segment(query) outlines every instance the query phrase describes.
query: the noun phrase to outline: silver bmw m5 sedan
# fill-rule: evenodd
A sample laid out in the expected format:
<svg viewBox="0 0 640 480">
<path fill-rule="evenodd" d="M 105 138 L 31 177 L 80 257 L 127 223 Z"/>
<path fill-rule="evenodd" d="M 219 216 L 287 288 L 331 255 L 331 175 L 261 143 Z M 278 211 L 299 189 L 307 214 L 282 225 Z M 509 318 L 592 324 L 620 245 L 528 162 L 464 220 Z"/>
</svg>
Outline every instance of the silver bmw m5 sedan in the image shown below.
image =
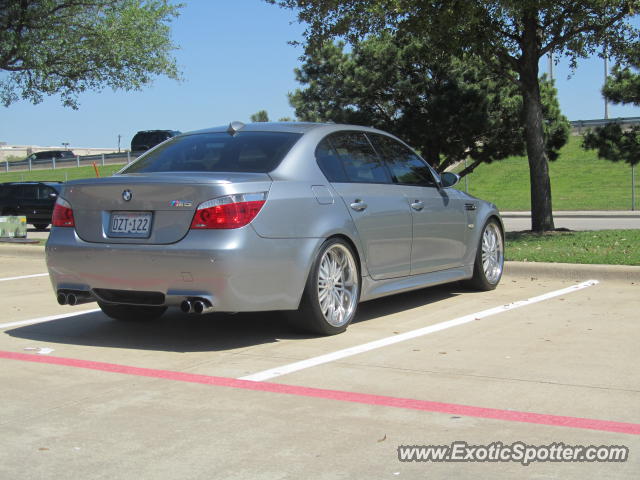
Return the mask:
<svg viewBox="0 0 640 480">
<path fill-rule="evenodd" d="M 67 182 L 55 206 L 45 257 L 58 303 L 73 305 L 96 301 L 105 314 L 117 320 L 154 319 L 173 306 L 192 314 L 278 310 L 288 311 L 292 322 L 301 329 L 329 336 L 344 331 L 353 319 L 360 302 L 400 292 L 461 280 L 476 289 L 489 290 L 498 286 L 503 270 L 503 225 L 496 206 L 451 188 L 459 179 L 454 173 L 437 174 L 418 154 L 397 138 L 377 129 L 349 125 L 302 123 L 232 123 L 227 126 L 182 134 L 165 141 L 111 177 Z"/>
</svg>

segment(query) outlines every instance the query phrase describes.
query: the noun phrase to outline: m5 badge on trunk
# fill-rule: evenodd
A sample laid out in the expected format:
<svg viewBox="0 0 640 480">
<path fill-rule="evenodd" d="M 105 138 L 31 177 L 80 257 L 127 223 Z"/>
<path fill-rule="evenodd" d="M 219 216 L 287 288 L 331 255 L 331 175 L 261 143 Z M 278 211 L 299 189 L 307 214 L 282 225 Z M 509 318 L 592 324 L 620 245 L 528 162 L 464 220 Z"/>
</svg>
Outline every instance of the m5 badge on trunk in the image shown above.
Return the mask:
<svg viewBox="0 0 640 480">
<path fill-rule="evenodd" d="M 173 207 L 190 207 L 194 204 L 192 200 L 173 200 L 171 201 L 170 202 L 170 206 Z"/>
</svg>

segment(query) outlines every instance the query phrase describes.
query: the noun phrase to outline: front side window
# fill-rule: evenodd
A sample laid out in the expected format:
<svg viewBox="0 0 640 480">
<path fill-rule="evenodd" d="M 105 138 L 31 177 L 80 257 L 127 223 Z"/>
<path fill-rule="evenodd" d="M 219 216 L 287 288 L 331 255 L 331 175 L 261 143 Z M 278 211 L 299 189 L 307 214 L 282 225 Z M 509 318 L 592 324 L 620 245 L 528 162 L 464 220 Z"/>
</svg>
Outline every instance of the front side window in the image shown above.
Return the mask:
<svg viewBox="0 0 640 480">
<path fill-rule="evenodd" d="M 391 183 L 391 179 L 387 170 L 376 154 L 364 133 L 358 132 L 341 132 L 328 135 L 327 140 L 341 161 L 345 176 L 347 182 L 358 183 Z M 336 166 L 334 171 L 339 172 L 339 170 Z"/>
<path fill-rule="evenodd" d="M 395 140 L 387 136 L 376 134 L 368 134 L 369 138 L 376 149 L 384 159 L 390 170 L 395 183 L 407 185 L 426 186 L 436 186 L 432 173 L 427 164 L 409 148 Z"/>
<path fill-rule="evenodd" d="M 266 173 L 275 169 L 302 134 L 283 132 L 240 132 L 233 136 L 222 132 L 218 133 L 206 133 L 174 137 L 154 150 L 142 156 L 121 173 L 172 172 L 243 172 Z"/>
</svg>

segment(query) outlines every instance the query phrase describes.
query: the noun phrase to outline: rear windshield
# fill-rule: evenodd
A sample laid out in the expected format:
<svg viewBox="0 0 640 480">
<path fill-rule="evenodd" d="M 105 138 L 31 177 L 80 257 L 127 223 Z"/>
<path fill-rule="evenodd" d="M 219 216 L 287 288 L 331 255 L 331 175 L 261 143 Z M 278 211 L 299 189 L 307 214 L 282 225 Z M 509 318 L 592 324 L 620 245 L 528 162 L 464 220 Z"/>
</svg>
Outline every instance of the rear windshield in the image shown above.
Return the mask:
<svg viewBox="0 0 640 480">
<path fill-rule="evenodd" d="M 121 173 L 168 172 L 190 171 L 203 172 L 244 172 L 267 173 L 276 168 L 301 135 L 297 133 L 279 132 L 240 132 L 233 136 L 226 133 L 213 133 L 199 134 L 176 137 L 141 157 Z"/>
</svg>

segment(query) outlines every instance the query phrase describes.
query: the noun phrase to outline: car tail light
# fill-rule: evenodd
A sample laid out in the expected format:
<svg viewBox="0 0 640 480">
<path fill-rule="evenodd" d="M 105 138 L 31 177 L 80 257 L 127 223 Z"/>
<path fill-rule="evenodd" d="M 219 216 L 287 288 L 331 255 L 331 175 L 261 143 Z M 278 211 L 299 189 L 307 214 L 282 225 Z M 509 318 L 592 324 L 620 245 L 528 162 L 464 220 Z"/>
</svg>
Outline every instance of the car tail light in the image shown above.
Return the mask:
<svg viewBox="0 0 640 480">
<path fill-rule="evenodd" d="M 58 227 L 75 227 L 75 223 L 74 218 L 73 211 L 70 204 L 65 200 L 59 196 L 55 204 L 52 216 L 52 225 Z"/>
<path fill-rule="evenodd" d="M 251 222 L 258 213 L 264 204 L 266 199 L 266 192 L 258 192 L 260 193 L 237 194 L 225 196 L 210 200 L 199 205 L 197 209 L 191 224 L 191 229 L 231 229 L 243 227 Z"/>
</svg>

